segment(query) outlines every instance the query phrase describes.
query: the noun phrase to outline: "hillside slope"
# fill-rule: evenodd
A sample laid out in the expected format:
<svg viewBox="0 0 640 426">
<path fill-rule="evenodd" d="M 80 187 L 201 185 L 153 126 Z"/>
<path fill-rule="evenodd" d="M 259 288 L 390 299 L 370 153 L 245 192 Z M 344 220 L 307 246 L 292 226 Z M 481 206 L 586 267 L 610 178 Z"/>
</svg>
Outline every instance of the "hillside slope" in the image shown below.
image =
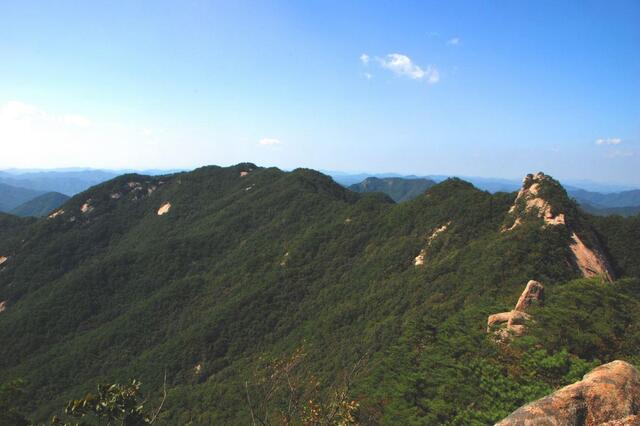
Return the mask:
<svg viewBox="0 0 640 426">
<path fill-rule="evenodd" d="M 44 192 L 0 183 L 0 212 L 9 212 L 24 203 L 42 194 Z"/>
<path fill-rule="evenodd" d="M 94 388 L 97 383 L 141 378 L 151 396 L 158 393 L 166 370 L 169 392 L 161 418 L 166 424 L 250 424 L 248 393 L 260 399 L 253 373 L 264 359 L 286 357 L 302 347 L 307 357 L 295 373 L 297 382 L 315 382 L 325 397 L 359 359 L 367 360 L 363 370 L 350 384 L 349 393 L 357 405 L 359 421 L 365 424 L 490 423 L 587 371 L 595 363 L 616 357 L 636 361 L 640 332 L 639 286 L 632 264 L 637 254 L 622 259 L 628 241 L 618 238 L 620 226 L 638 227 L 635 222 L 592 224 L 590 216 L 582 216 L 561 187 L 551 180 L 550 190 L 541 192 L 554 215 L 565 214 L 565 223 L 549 226 L 537 209 L 513 210 L 516 194 L 488 194 L 457 178 L 444 181 L 412 200 L 397 205 L 381 194 L 355 194 L 314 170 L 299 169 L 289 173 L 245 164 L 227 168 L 211 167 L 169 176 L 124 175 L 77 195 L 41 221 L 0 218 L 0 251 L 0 301 L 6 302 L 0 325 L 0 350 L 0 383 L 17 378 L 26 380 L 30 399 L 23 408 L 36 420 L 44 421 L 70 398 Z M 543 282 L 549 296 L 530 332 L 506 352 L 485 333 L 486 316 L 509 308 L 530 278 Z M 618 268 L 610 275 L 627 278 L 610 283 L 600 278 L 587 280 L 572 246 L 576 234 L 588 248 Z M 287 405 L 287 396 L 276 392 L 270 401 L 272 413 Z"/>
<path fill-rule="evenodd" d="M 22 204 L 11 210 L 11 213 L 18 216 L 27 217 L 41 217 L 46 215 L 53 210 L 57 208 L 70 198 L 63 194 L 55 192 L 49 192 L 36 197 Z"/>
</svg>

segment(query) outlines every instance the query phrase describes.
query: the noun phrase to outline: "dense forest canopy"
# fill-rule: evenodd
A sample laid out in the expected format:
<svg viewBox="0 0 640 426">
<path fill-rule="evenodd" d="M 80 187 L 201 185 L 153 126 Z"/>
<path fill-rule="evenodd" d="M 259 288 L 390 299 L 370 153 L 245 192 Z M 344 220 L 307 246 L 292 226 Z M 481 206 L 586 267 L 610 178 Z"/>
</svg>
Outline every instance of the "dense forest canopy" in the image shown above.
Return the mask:
<svg viewBox="0 0 640 426">
<path fill-rule="evenodd" d="M 141 380 L 151 403 L 158 403 L 166 376 L 167 397 L 157 421 L 172 424 L 248 424 L 258 415 L 275 424 L 317 413 L 324 419 L 350 419 L 366 424 L 491 424 L 529 401 L 576 380 L 593 366 L 616 358 L 639 364 L 640 330 L 639 217 L 593 217 L 582 212 L 555 180 L 540 191 L 555 211 L 567 215 L 566 225 L 550 226 L 524 206 L 522 224 L 511 231 L 516 193 L 486 193 L 457 178 L 432 186 L 415 199 L 397 204 L 381 193 L 356 194 L 322 174 L 305 168 L 287 172 L 246 163 L 230 167 L 205 167 L 192 172 L 163 176 L 123 175 L 72 197 L 48 217 L 39 220 L 0 215 L 0 302 L 5 302 L 0 325 L 0 352 L 0 383 L 20 383 L 29 397 L 17 399 L 18 410 L 35 421 L 45 422 L 69 401 L 95 389 L 97 384 Z M 527 334 L 506 344 L 498 342 L 485 330 L 488 315 L 511 309 L 529 279 L 543 282 L 547 296 L 543 306 L 534 307 Z M 601 249 L 615 270 L 615 282 L 583 277 L 571 248 L 571 232 L 577 232 L 588 247 Z M 296 383 L 294 393 L 279 381 L 285 376 Z M 315 401 L 290 407 L 293 394 L 297 401 Z"/>
</svg>

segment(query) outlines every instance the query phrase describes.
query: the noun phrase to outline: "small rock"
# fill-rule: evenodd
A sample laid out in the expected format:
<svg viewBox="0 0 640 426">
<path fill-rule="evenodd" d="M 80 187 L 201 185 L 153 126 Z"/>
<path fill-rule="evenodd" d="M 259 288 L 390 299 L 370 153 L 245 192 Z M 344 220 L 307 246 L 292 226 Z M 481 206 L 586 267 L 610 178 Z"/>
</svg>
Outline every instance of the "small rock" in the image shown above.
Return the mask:
<svg viewBox="0 0 640 426">
<path fill-rule="evenodd" d="M 50 219 L 52 219 L 59 216 L 64 214 L 65 213 L 64 210 L 61 209 L 54 212 L 47 217 Z"/>
<path fill-rule="evenodd" d="M 91 200 L 87 200 L 81 207 L 81 212 L 84 214 L 91 213 L 94 209 L 94 207 L 90 205 Z"/>
<path fill-rule="evenodd" d="M 157 214 L 158 216 L 163 215 L 169 212 L 171 208 L 171 204 L 170 202 L 166 202 L 158 209 Z"/>
</svg>

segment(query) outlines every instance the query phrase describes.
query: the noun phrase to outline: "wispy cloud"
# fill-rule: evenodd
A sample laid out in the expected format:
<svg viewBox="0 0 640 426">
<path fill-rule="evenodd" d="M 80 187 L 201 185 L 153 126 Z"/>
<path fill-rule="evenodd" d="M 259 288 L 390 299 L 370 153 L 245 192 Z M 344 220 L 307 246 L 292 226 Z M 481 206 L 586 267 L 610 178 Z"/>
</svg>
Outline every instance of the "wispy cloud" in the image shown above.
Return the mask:
<svg viewBox="0 0 640 426">
<path fill-rule="evenodd" d="M 626 158 L 634 156 L 634 154 L 632 151 L 616 149 L 615 150 L 607 154 L 606 157 L 611 159 L 620 158 Z"/>
<path fill-rule="evenodd" d="M 364 77 L 368 80 L 371 80 L 373 78 L 372 74 L 368 73 L 364 73 Z"/>
<path fill-rule="evenodd" d="M 430 65 L 424 69 L 416 64 L 406 55 L 397 53 L 387 54 L 384 58 L 377 58 L 382 67 L 391 71 L 398 75 L 410 78 L 416 80 L 425 80 L 430 84 L 434 84 L 438 82 L 440 78 L 440 75 L 438 70 Z"/>
<path fill-rule="evenodd" d="M 623 141 L 619 138 L 600 138 L 595 141 L 596 146 L 597 145 L 619 145 Z"/>
<path fill-rule="evenodd" d="M 369 63 L 370 59 L 369 55 L 365 54 L 367 53 L 362 53 L 360 57 L 360 61 L 365 65 L 367 65 Z"/>
<path fill-rule="evenodd" d="M 33 105 L 18 101 L 10 101 L 0 106 L 0 121 L 6 124 L 11 123 L 16 124 L 37 123 L 35 122 L 63 125 L 85 128 L 91 126 L 91 121 L 87 118 L 81 115 L 73 114 L 66 114 L 60 115 L 49 113 L 38 107 Z"/>
<path fill-rule="evenodd" d="M 259 144 L 263 146 L 272 146 L 281 145 L 281 141 L 279 139 L 273 138 L 262 138 L 261 140 L 260 138 Z"/>
<path fill-rule="evenodd" d="M 449 45 L 453 46 L 457 46 L 461 43 L 461 39 L 458 37 L 452 37 L 454 38 L 449 39 L 446 44 Z"/>
</svg>

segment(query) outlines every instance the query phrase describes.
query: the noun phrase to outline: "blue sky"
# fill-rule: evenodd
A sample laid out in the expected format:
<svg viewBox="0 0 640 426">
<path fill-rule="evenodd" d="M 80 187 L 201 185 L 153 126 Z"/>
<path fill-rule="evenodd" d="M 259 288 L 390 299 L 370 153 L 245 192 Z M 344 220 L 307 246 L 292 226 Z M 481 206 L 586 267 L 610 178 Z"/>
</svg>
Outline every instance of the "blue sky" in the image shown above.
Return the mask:
<svg viewBox="0 0 640 426">
<path fill-rule="evenodd" d="M 561 179 L 581 179 L 640 185 L 640 1 L 551 2 L 539 1 L 410 2 L 302 1 L 32 1 L 5 0 L 0 2 L 0 167 L 189 168 L 207 164 L 230 164 L 245 161 L 288 168 L 304 166 L 331 170 L 515 177 L 540 169 Z"/>
</svg>

